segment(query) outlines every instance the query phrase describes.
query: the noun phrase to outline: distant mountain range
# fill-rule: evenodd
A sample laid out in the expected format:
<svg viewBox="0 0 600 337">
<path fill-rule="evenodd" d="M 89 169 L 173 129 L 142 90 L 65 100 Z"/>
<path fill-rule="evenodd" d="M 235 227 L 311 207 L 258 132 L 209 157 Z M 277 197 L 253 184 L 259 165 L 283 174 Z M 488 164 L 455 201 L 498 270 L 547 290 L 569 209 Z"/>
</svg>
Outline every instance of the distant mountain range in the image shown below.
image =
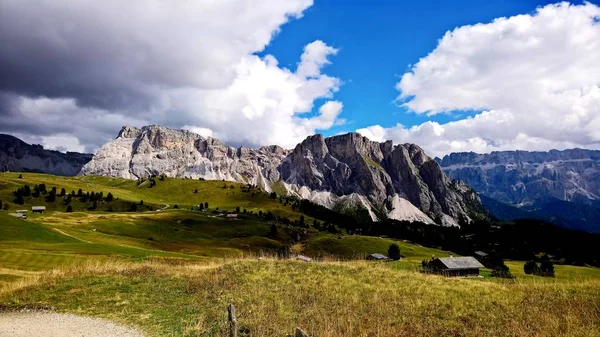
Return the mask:
<svg viewBox="0 0 600 337">
<path fill-rule="evenodd" d="M 82 167 L 92 159 L 93 155 L 70 152 L 64 153 L 58 151 L 46 150 L 40 145 L 30 145 L 13 136 L 4 134 L 0 134 L 0 172 L 7 171 L 36 172 L 67 176 L 72 176 L 76 175 L 80 172 Z"/>
<path fill-rule="evenodd" d="M 453 153 L 436 160 L 450 178 L 460 180 L 469 185 L 481 195 L 484 205 L 497 217 L 502 220 L 509 220 L 526 217 L 545 220 L 566 227 L 600 233 L 600 151 L 576 149 L 562 151 L 552 150 L 548 152 L 507 151 L 486 154 L 466 153 Z"/>
</svg>

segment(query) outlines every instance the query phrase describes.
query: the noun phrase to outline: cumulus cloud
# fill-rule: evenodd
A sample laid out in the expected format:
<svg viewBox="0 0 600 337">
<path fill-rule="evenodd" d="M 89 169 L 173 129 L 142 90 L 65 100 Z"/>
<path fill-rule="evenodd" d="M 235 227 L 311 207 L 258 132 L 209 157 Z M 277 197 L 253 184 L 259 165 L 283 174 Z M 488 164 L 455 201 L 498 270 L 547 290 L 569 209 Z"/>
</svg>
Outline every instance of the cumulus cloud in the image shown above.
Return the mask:
<svg viewBox="0 0 600 337">
<path fill-rule="evenodd" d="M 414 142 L 423 146 L 433 155 L 441 155 L 454 151 L 468 151 L 485 152 L 516 149 L 531 150 L 577 147 L 600 148 L 600 7 L 590 3 L 579 5 L 560 3 L 539 8 L 532 14 L 496 19 L 490 23 L 464 26 L 447 33 L 440 39 L 437 47 L 402 76 L 397 88 L 400 92 L 398 103 L 415 113 L 433 115 L 461 110 L 484 111 L 471 117 L 443 124 L 430 121 L 410 128 L 401 125 L 389 128 L 374 125 L 357 131 L 373 139 L 392 139 L 397 142 Z"/>
<path fill-rule="evenodd" d="M 339 79 L 322 73 L 323 68 L 338 50 L 318 40 L 306 45 L 295 70 L 280 67 L 274 56 L 257 57 L 285 22 L 300 16 L 313 0 L 267 1 L 249 2 L 244 0 L 171 2 L 165 0 L 143 1 L 3 1 L 0 5 L 0 85 L 0 132 L 19 134 L 28 139 L 38 139 L 45 145 L 73 150 L 93 150 L 114 136 L 122 125 L 162 124 L 172 127 L 194 130 L 206 136 L 214 136 L 231 143 L 254 146 L 270 144 L 289 146 L 320 128 L 327 128 L 340 122 L 341 103 L 333 101 L 324 103 L 315 117 L 301 116 L 311 111 L 316 99 L 331 99 L 342 83 Z M 65 135 L 70 135 L 78 141 L 62 139 Z"/>
</svg>

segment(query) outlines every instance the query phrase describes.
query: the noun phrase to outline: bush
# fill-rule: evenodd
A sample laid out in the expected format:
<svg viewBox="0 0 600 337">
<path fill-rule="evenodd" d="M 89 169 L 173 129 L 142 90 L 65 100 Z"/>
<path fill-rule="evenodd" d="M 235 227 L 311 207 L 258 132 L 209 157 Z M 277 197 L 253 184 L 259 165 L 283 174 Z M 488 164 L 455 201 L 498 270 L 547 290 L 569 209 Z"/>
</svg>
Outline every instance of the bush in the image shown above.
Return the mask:
<svg viewBox="0 0 600 337">
<path fill-rule="evenodd" d="M 514 278 L 509 269 L 504 263 L 496 265 L 491 274 L 492 277 L 503 278 L 510 278 L 510 279 Z"/>
<path fill-rule="evenodd" d="M 389 246 L 388 251 L 388 257 L 392 259 L 393 260 L 400 260 L 401 257 L 400 252 L 400 248 L 397 244 L 393 243 Z"/>
<path fill-rule="evenodd" d="M 541 262 L 539 270 L 539 274 L 540 276 L 553 277 L 555 276 L 554 266 L 552 262 L 550 260 L 546 259 Z"/>
<path fill-rule="evenodd" d="M 525 274 L 537 274 L 539 268 L 536 262 L 532 260 L 528 261 L 527 261 L 524 266 L 524 270 Z"/>
<path fill-rule="evenodd" d="M 66 212 L 72 212 L 73 210 L 71 205 L 68 205 L 67 209 L 66 207 Z"/>
<path fill-rule="evenodd" d="M 173 207 L 174 209 L 178 209 L 179 207 L 176 203 Z"/>
<path fill-rule="evenodd" d="M 10 209 L 10 205 L 9 204 L 5 202 L 3 206 L 3 209 L 7 211 Z"/>
</svg>

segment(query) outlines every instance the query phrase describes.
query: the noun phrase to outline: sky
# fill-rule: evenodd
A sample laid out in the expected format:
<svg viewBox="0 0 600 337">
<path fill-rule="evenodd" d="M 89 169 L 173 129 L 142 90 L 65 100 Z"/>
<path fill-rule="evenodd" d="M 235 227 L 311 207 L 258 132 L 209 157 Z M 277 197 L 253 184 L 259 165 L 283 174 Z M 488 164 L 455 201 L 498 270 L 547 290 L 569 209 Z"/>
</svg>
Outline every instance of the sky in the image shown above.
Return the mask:
<svg viewBox="0 0 600 337">
<path fill-rule="evenodd" d="M 328 0 L 215 0 L 196 1 L 138 0 L 9 0 L 0 2 L 0 133 L 10 133 L 28 142 L 63 151 L 93 152 L 116 136 L 122 126 L 159 124 L 221 139 L 233 146 L 257 146 L 277 144 L 290 149 L 314 132 L 329 136 L 356 131 L 373 140 L 420 144 L 431 157 L 467 150 L 482 153 L 503 150 L 546 150 L 578 147 L 600 149 L 600 8 L 596 2 L 555 2 L 526 0 L 386 1 Z"/>
</svg>

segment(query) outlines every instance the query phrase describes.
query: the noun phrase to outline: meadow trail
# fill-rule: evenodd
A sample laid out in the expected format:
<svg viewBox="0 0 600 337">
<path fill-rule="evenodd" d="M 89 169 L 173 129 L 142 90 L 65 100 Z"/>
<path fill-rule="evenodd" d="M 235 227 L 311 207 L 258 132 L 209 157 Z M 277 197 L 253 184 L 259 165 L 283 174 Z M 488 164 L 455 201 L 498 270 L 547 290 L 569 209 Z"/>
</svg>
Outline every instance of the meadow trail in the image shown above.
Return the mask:
<svg viewBox="0 0 600 337">
<path fill-rule="evenodd" d="M 49 312 L 16 312 L 12 313 L 0 313 L 0 337 L 38 337 L 55 336 L 70 337 L 93 336 L 100 337 L 104 336 L 119 337 L 144 337 L 142 333 L 132 328 L 119 325 L 107 320 L 96 318 L 85 317 L 68 314 L 61 314 Z"/>
<path fill-rule="evenodd" d="M 61 234 L 72 238 L 85 243 L 93 244 L 93 242 L 79 238 L 76 237 L 61 230 L 55 227 L 52 227 L 52 229 L 60 233 Z"/>
</svg>

